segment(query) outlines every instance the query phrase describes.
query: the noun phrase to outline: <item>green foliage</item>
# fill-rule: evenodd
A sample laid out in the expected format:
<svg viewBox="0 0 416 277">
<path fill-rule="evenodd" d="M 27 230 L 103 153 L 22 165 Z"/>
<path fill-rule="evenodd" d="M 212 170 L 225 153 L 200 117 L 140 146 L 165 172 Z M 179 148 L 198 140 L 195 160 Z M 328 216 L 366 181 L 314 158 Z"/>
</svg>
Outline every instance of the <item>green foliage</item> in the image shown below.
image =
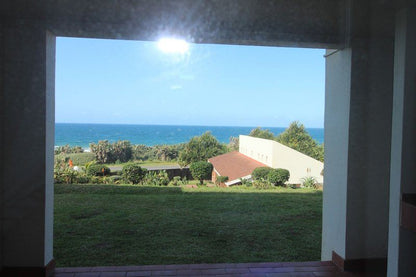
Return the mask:
<svg viewBox="0 0 416 277">
<path fill-rule="evenodd" d="M 132 146 L 133 158 L 135 160 L 142 160 L 142 161 L 151 159 L 152 153 L 152 147 L 144 145 L 134 145 Z"/>
<path fill-rule="evenodd" d="M 317 183 L 318 183 L 316 179 L 314 177 L 310 176 L 302 178 L 301 177 L 302 184 L 304 187 L 309 188 L 317 188 Z"/>
<path fill-rule="evenodd" d="M 288 170 L 279 168 L 277 169 L 273 169 L 269 172 L 267 176 L 267 180 L 272 184 L 276 186 L 282 186 L 289 180 L 290 176 L 290 174 Z"/>
<path fill-rule="evenodd" d="M 132 149 L 131 145 L 129 141 L 118 141 L 114 143 L 110 143 L 107 139 L 99 142 L 97 144 L 93 143 L 90 144 L 90 149 L 95 155 L 96 159 L 98 163 L 113 163 L 117 161 L 121 162 L 125 162 L 129 161 L 132 157 Z"/>
<path fill-rule="evenodd" d="M 293 122 L 284 132 L 280 134 L 276 137 L 276 141 L 307 155 L 319 161 L 323 161 L 324 157 L 324 146 L 316 142 L 305 129 L 304 125 L 297 122 Z"/>
<path fill-rule="evenodd" d="M 112 171 L 107 166 L 98 164 L 93 164 L 89 166 L 86 171 L 89 176 L 103 176 L 110 175 L 110 171 Z"/>
<path fill-rule="evenodd" d="M 213 167 L 211 163 L 203 161 L 201 161 L 197 162 L 191 163 L 189 168 L 194 179 L 195 179 L 199 180 L 201 185 L 203 184 L 203 180 L 207 180 L 211 178 Z"/>
<path fill-rule="evenodd" d="M 66 159 L 60 155 L 56 155 L 58 156 L 55 156 L 54 171 L 54 182 L 58 184 L 88 183 L 90 181 L 89 176 L 86 175 L 85 172 L 80 172 L 76 171 L 68 165 L 67 159 Z"/>
<path fill-rule="evenodd" d="M 186 177 L 185 175 L 182 179 L 180 176 L 174 176 L 172 180 L 169 182 L 169 186 L 179 186 L 188 184 L 189 182 Z"/>
<path fill-rule="evenodd" d="M 225 153 L 227 151 L 227 147 L 219 142 L 210 132 L 207 132 L 202 135 L 194 137 L 185 145 L 183 150 L 179 156 L 179 163 L 182 167 L 192 163 L 201 161 L 205 161 L 212 157 Z"/>
<path fill-rule="evenodd" d="M 154 171 L 148 171 L 143 180 L 143 184 L 151 186 L 167 186 L 169 183 L 170 182 L 169 177 L 166 171 L 158 171 L 160 172 Z"/>
<path fill-rule="evenodd" d="M 172 180 L 169 183 L 170 186 L 180 186 L 182 182 L 182 180 L 180 176 L 174 176 Z"/>
<path fill-rule="evenodd" d="M 83 153 L 77 153 L 65 154 L 63 153 L 56 155 L 56 158 L 62 158 L 68 161 L 69 159 L 72 160 L 74 166 L 83 166 L 86 164 L 95 160 L 95 155 L 92 153 L 85 152 Z"/>
<path fill-rule="evenodd" d="M 239 149 L 239 137 L 230 137 L 230 140 L 228 146 L 227 144 L 228 151 L 238 151 Z"/>
<path fill-rule="evenodd" d="M 128 162 L 132 157 L 132 148 L 130 142 L 126 140 L 122 141 L 118 141 L 112 144 L 111 150 L 111 154 L 113 161 L 119 161 L 119 163 L 121 163 Z"/>
<path fill-rule="evenodd" d="M 229 178 L 228 176 L 218 176 L 215 183 L 218 185 L 226 182 L 230 179 Z"/>
<path fill-rule="evenodd" d="M 259 127 L 257 127 L 250 132 L 249 136 L 266 139 L 274 140 L 275 138 L 274 134 L 270 131 L 266 129 L 264 130 Z"/>
<path fill-rule="evenodd" d="M 257 189 L 270 189 L 272 187 L 270 182 L 263 180 L 255 180 L 252 182 L 252 186 Z"/>
<path fill-rule="evenodd" d="M 241 184 L 244 186 L 248 187 L 252 187 L 253 185 L 253 181 L 249 179 L 246 179 L 240 178 Z"/>
<path fill-rule="evenodd" d="M 147 170 L 143 168 L 142 168 L 137 164 L 131 163 L 133 164 L 128 164 L 122 167 L 122 176 L 124 180 L 128 182 L 133 184 L 137 184 L 141 182 L 143 179 L 145 175 Z"/>
<path fill-rule="evenodd" d="M 268 167 L 259 167 L 254 169 L 251 175 L 254 180 L 267 180 L 269 172 L 272 171 L 272 168 Z"/>
<path fill-rule="evenodd" d="M 95 143 L 91 143 L 90 146 L 91 151 L 95 154 L 96 159 L 98 163 L 110 163 L 114 160 L 111 156 L 111 143 L 107 140 L 101 140 L 103 141 L 99 141 L 96 145 Z"/>
<path fill-rule="evenodd" d="M 275 136 L 268 130 L 264 130 L 259 127 L 252 130 L 249 135 L 255 137 L 267 139 L 274 140 L 293 149 L 298 151 L 311 157 L 315 159 L 323 162 L 324 158 L 324 146 L 315 141 L 306 130 L 303 124 L 296 121 L 291 123 L 289 127 L 283 132 L 277 136 Z"/>
<path fill-rule="evenodd" d="M 156 159 L 163 161 L 169 161 L 176 160 L 179 156 L 180 149 L 183 148 L 183 144 L 178 144 L 180 145 L 157 145 L 153 147 L 154 155 Z"/>
<path fill-rule="evenodd" d="M 54 152 L 55 155 L 62 154 L 80 153 L 83 153 L 84 151 L 84 149 L 83 148 L 79 146 L 75 146 L 71 147 L 70 145 L 66 144 L 67 145 L 55 147 Z"/>
</svg>

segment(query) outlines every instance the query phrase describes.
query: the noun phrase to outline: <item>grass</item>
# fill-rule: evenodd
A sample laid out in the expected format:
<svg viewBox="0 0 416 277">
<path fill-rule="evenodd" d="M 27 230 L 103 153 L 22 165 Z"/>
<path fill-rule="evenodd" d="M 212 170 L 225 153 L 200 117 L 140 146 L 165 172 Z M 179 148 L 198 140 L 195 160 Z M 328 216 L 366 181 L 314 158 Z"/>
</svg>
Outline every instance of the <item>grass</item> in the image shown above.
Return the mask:
<svg viewBox="0 0 416 277">
<path fill-rule="evenodd" d="M 322 192 L 308 189 L 285 189 L 257 190 L 250 188 L 205 188 L 192 189 L 173 187 L 153 187 L 122 185 L 55 185 L 55 215 L 54 254 L 58 267 L 76 266 L 129 265 L 158 264 L 208 263 L 258 262 L 275 261 L 303 261 L 320 260 L 322 203 Z"/>
</svg>

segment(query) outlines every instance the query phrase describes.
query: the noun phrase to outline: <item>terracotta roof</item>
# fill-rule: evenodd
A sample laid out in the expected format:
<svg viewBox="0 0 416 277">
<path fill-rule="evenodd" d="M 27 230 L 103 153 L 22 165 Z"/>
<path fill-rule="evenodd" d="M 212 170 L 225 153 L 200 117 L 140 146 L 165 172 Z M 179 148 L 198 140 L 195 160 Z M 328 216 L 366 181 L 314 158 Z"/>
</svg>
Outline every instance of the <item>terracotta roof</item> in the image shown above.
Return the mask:
<svg viewBox="0 0 416 277">
<path fill-rule="evenodd" d="M 208 161 L 213 164 L 214 169 L 222 176 L 228 176 L 230 181 L 246 176 L 251 174 L 254 169 L 258 167 L 266 167 L 268 166 L 251 158 L 237 151 L 232 152 L 217 156 L 209 159 Z"/>
</svg>

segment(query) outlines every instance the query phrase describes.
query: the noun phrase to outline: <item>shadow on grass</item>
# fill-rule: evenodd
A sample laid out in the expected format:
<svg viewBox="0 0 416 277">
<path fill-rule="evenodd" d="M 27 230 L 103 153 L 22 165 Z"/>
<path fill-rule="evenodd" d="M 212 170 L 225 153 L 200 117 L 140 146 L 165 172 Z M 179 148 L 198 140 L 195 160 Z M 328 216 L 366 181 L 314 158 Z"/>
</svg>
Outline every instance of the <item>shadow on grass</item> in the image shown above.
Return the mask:
<svg viewBox="0 0 416 277">
<path fill-rule="evenodd" d="M 191 188 L 175 187 L 166 187 L 135 185 L 120 185 L 98 184 L 55 184 L 55 194 L 75 193 L 76 194 L 136 194 L 134 195 L 153 194 L 197 194 L 201 193 L 206 194 L 228 194 L 232 193 L 247 194 L 253 194 L 284 193 L 285 195 L 316 194 L 321 195 L 323 191 L 307 189 L 297 189 L 273 188 L 264 190 L 247 187 L 242 187 L 222 188 L 216 187 L 212 188 L 208 187 Z"/>
</svg>

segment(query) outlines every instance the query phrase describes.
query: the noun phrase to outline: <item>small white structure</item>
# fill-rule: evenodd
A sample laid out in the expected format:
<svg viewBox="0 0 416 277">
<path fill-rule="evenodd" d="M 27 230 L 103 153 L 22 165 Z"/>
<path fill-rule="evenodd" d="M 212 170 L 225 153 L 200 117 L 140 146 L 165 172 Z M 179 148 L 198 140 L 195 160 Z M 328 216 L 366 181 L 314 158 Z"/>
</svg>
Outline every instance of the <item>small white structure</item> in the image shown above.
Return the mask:
<svg viewBox="0 0 416 277">
<path fill-rule="evenodd" d="M 293 149 L 275 141 L 271 140 L 253 137 L 244 135 L 239 135 L 239 152 L 255 160 L 273 168 L 281 168 L 289 170 L 290 176 L 288 183 L 293 184 L 298 184 L 302 183 L 302 178 L 309 177 L 314 177 L 317 181 L 319 183 L 323 184 L 323 177 L 321 174 L 324 167 L 323 163 Z"/>
</svg>

